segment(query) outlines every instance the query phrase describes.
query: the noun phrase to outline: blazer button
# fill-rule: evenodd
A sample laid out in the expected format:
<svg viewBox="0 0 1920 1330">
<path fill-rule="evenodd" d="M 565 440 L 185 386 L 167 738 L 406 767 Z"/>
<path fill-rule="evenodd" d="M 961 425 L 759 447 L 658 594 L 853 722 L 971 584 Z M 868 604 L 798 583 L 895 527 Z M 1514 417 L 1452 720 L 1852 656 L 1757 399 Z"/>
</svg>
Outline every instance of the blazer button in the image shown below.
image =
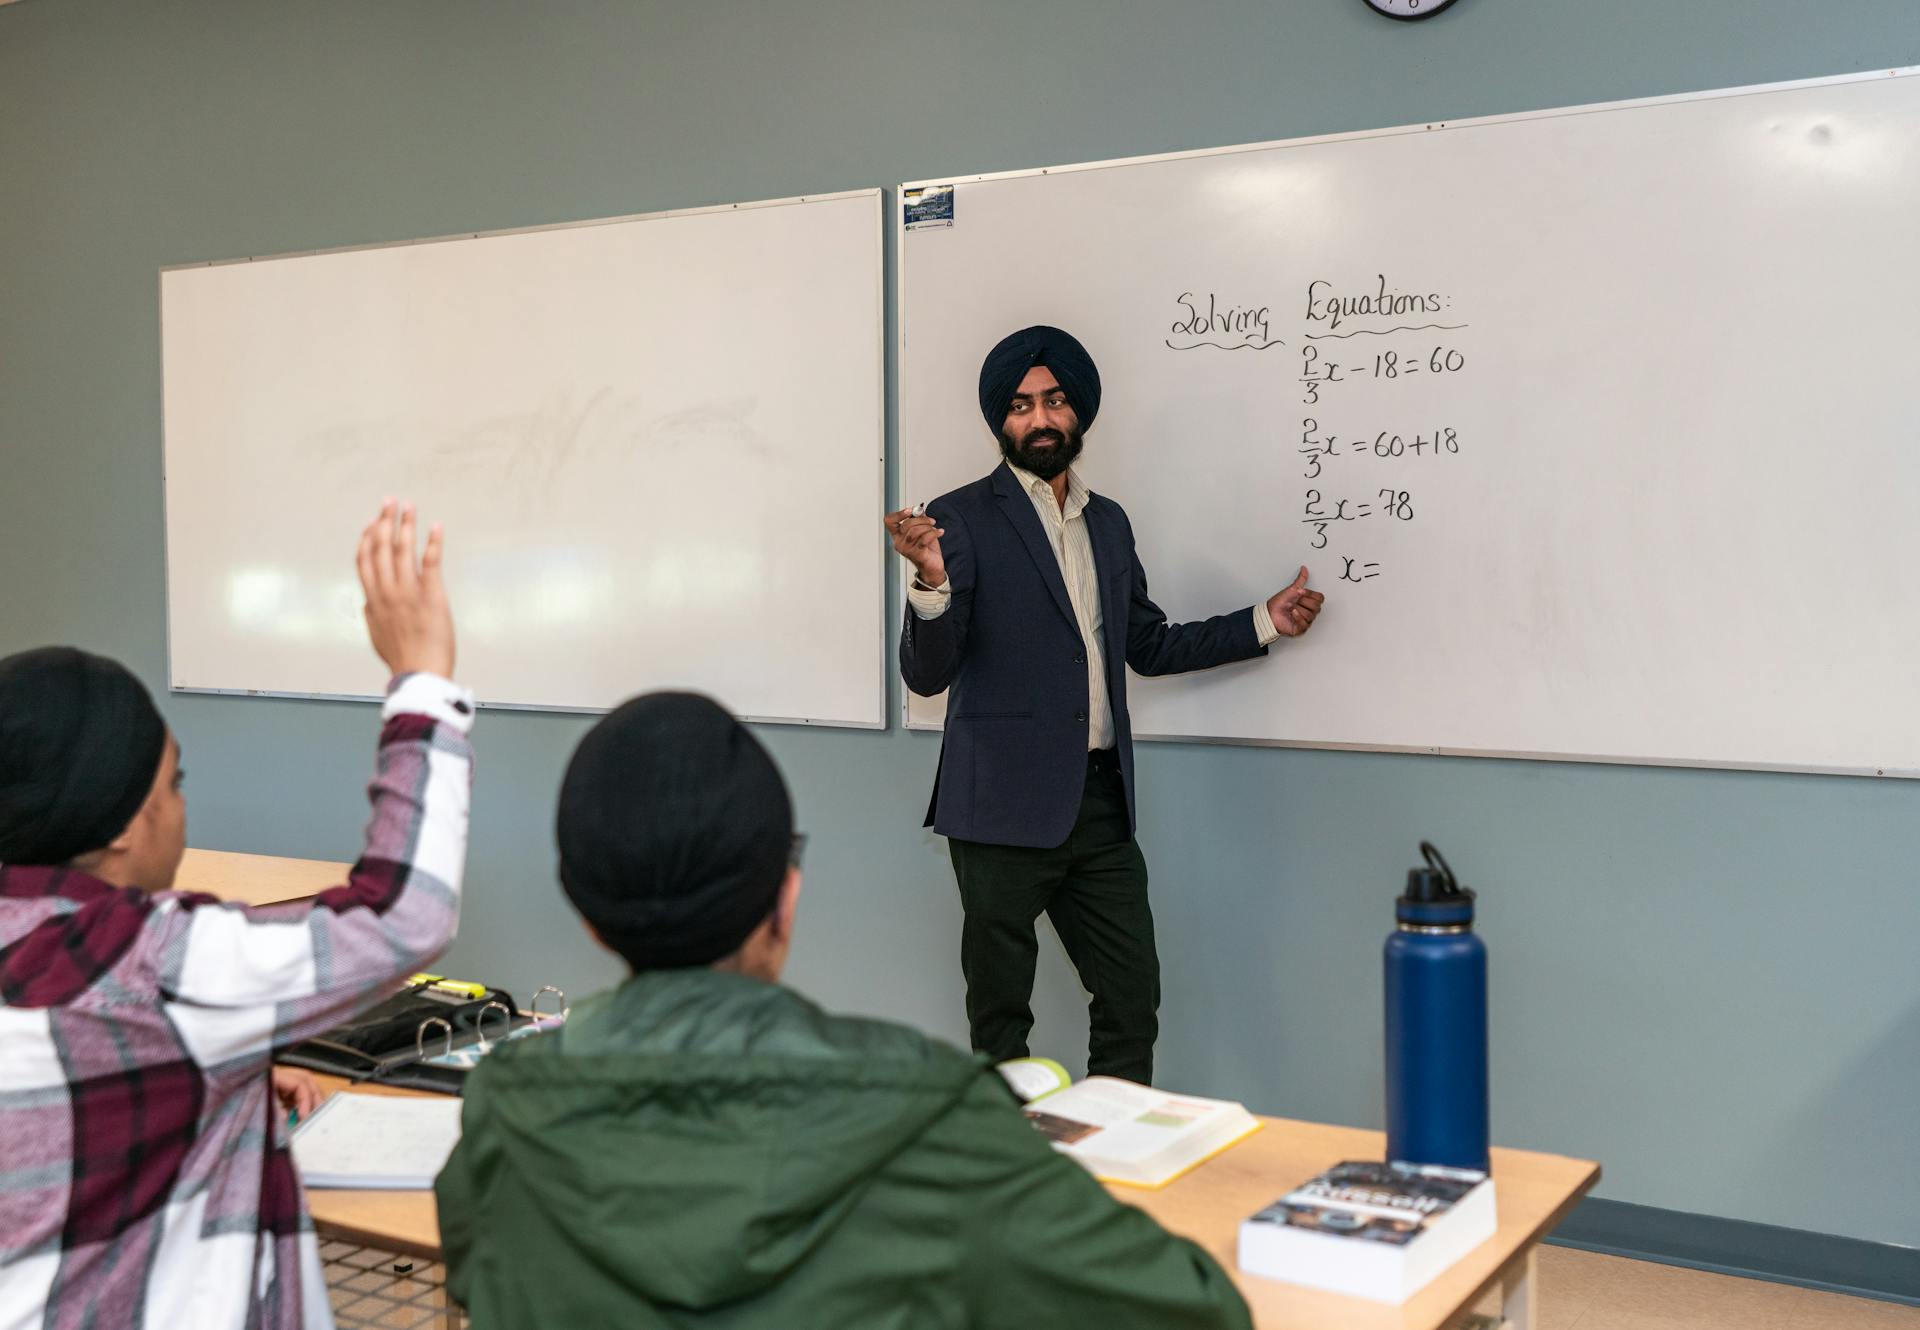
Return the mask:
<svg viewBox="0 0 1920 1330">
<path fill-rule="evenodd" d="M 1086 663 L 1086 657 L 1084 652 L 1074 654 L 1073 663 L 1082 664 Z"/>
<path fill-rule="evenodd" d="M 1076 712 L 1075 717 L 1076 721 L 1085 722 L 1088 718 L 1087 714 L 1084 710 Z"/>
</svg>

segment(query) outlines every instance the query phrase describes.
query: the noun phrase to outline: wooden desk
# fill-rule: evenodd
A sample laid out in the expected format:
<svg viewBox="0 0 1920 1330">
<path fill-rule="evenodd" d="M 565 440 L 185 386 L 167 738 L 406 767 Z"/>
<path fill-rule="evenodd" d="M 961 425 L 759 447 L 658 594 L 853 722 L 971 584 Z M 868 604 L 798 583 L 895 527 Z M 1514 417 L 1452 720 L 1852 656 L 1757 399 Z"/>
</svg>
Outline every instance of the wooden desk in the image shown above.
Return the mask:
<svg viewBox="0 0 1920 1330">
<path fill-rule="evenodd" d="M 1499 1218 L 1498 1232 L 1403 1306 L 1393 1307 L 1242 1275 L 1235 1260 L 1238 1223 L 1294 1186 L 1341 1160 L 1383 1157 L 1384 1133 L 1265 1117 L 1263 1129 L 1158 1192 L 1123 1186 L 1110 1187 L 1115 1196 L 1152 1214 L 1164 1227 L 1205 1247 L 1233 1277 L 1252 1309 L 1258 1330 L 1439 1330 L 1467 1312 L 1491 1290 L 1500 1289 L 1507 1322 L 1517 1330 L 1537 1330 L 1533 1265 L 1537 1244 L 1600 1177 L 1597 1164 L 1558 1156 L 1500 1149 L 1492 1151 Z M 309 1209 L 322 1235 L 434 1260 L 440 1257 L 437 1213 L 432 1192 L 308 1190 Z M 319 1077 L 328 1092 L 345 1086 L 339 1078 Z M 365 1092 L 405 1094 L 418 1092 L 361 1087 Z"/>
<path fill-rule="evenodd" d="M 1496 1234 L 1400 1307 L 1388 1306 L 1241 1274 L 1236 1261 L 1238 1223 L 1278 1198 L 1288 1190 L 1340 1161 L 1384 1158 L 1386 1137 L 1380 1132 L 1265 1117 L 1261 1130 L 1158 1191 L 1122 1186 L 1109 1187 L 1115 1197 L 1145 1210 L 1169 1230 L 1201 1244 L 1233 1277 L 1263 1330 L 1436 1330 L 1467 1314 L 1489 1292 L 1500 1289 L 1506 1323 L 1518 1330 L 1536 1330 L 1534 1255 L 1539 1242 L 1599 1179 L 1598 1164 L 1560 1156 L 1495 1148 L 1492 1152 L 1499 1224 Z"/>
<path fill-rule="evenodd" d="M 249 905 L 269 904 L 311 896 L 347 881 L 350 864 L 189 848 L 185 852 L 174 883 L 177 890 L 204 893 Z"/>
</svg>

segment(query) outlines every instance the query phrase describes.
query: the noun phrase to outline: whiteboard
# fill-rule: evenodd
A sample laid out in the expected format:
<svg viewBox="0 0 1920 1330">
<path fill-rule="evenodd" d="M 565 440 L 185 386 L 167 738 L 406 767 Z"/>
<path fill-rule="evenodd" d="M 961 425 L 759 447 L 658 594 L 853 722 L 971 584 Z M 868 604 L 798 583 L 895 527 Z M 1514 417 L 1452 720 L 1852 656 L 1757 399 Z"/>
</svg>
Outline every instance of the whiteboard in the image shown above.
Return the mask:
<svg viewBox="0 0 1920 1330">
<path fill-rule="evenodd" d="M 180 690 L 369 698 L 384 690 L 383 671 L 366 644 L 351 550 L 384 495 L 408 496 L 448 530 L 447 575 L 459 633 L 458 673 L 485 705 L 601 710 L 643 689 L 698 688 L 748 718 L 877 727 L 885 725 L 884 562 L 874 523 L 884 497 L 882 219 L 879 190 L 846 194 L 162 271 L 170 684 Z"/>
<path fill-rule="evenodd" d="M 1134 726 L 1142 737 L 1920 776 L 1920 432 L 1913 384 L 1920 380 L 1920 76 L 1895 72 L 1021 173 L 923 182 L 955 185 L 951 225 L 900 225 L 901 502 L 928 499 L 988 472 L 999 456 L 975 404 L 979 361 L 1000 335 L 1035 322 L 1075 331 L 1100 365 L 1106 396 L 1080 465 L 1089 484 L 1129 510 L 1154 597 L 1175 621 L 1232 610 L 1274 593 L 1305 563 L 1328 602 L 1311 634 L 1259 661 L 1130 685 Z M 908 698 L 909 724 L 938 724 L 942 702 Z"/>
</svg>

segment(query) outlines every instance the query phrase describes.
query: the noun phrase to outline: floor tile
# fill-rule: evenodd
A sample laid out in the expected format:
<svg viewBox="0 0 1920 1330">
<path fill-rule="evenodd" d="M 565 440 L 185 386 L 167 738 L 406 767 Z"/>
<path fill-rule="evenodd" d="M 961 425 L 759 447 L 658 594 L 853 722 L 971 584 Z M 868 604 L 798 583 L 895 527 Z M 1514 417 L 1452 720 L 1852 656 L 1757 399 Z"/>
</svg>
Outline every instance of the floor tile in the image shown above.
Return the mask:
<svg viewBox="0 0 1920 1330">
<path fill-rule="evenodd" d="M 370 1324 L 370 1318 L 387 1310 L 392 1306 L 386 1300 L 372 1297 L 363 1297 L 358 1301 L 335 1309 L 338 1330 Z"/>
<path fill-rule="evenodd" d="M 1782 1295 L 1782 1286 L 1742 1278 L 1638 1262 L 1642 1268 L 1630 1272 L 1597 1294 L 1589 1308 L 1586 1330 L 1634 1330 L 1671 1323 L 1712 1330 L 1789 1330 L 1798 1310 L 1792 1299 Z"/>
<path fill-rule="evenodd" d="M 424 1308 L 402 1306 L 398 1306 L 376 1320 L 374 1324 L 384 1330 L 415 1330 L 433 1318 L 434 1313 Z"/>
<path fill-rule="evenodd" d="M 341 1258 L 342 1263 L 357 1266 L 364 1269 L 390 1265 L 396 1257 L 393 1253 L 371 1248 L 363 1248 L 349 1253 Z"/>
<path fill-rule="evenodd" d="M 1541 1247 L 1536 1258 L 1539 1303 L 1542 1321 L 1558 1330 L 1569 1330 L 1573 1321 L 1593 1304 L 1594 1300 L 1624 1276 L 1623 1268 L 1635 1264 L 1620 1259 L 1569 1248 Z"/>
<path fill-rule="evenodd" d="M 1808 1289 L 1791 1289 L 1796 1314 L 1788 1330 L 1920 1330 L 1920 1307 L 1897 1304 Z"/>
<path fill-rule="evenodd" d="M 1584 1279 L 1589 1296 L 1576 1330 L 1795 1330 L 1920 1330 L 1920 1309 L 1781 1284 L 1616 1257 L 1543 1248 L 1555 1254 L 1541 1263 L 1541 1320 L 1555 1330 L 1575 1330 L 1555 1319 Z"/>
</svg>

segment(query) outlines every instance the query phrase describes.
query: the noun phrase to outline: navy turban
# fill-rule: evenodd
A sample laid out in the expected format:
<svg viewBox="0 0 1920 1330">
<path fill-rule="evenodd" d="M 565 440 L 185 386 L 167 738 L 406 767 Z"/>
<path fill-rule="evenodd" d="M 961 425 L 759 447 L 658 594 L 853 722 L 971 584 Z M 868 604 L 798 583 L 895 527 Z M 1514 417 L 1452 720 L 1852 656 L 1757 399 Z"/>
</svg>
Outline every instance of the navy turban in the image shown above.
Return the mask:
<svg viewBox="0 0 1920 1330">
<path fill-rule="evenodd" d="M 166 727 L 145 687 L 119 663 L 66 646 L 25 651 L 0 661 L 0 864 L 59 865 L 109 844 L 127 827 L 150 793 L 165 750 Z"/>
<path fill-rule="evenodd" d="M 1098 369 L 1081 343 L 1067 332 L 1048 325 L 1034 325 L 1007 336 L 987 354 L 979 378 L 979 405 L 990 429 L 997 438 L 1004 426 L 1011 400 L 1027 371 L 1038 365 L 1051 369 L 1074 411 L 1082 432 L 1091 427 L 1100 407 L 1101 385 Z"/>
<path fill-rule="evenodd" d="M 632 699 L 602 719 L 579 744 L 563 780 L 557 822 L 561 882 L 571 902 L 604 941 L 637 971 L 708 965 L 731 954 L 773 913 L 790 858 L 794 817 L 786 786 L 771 757 L 753 735 L 710 699 L 695 694 L 663 692 Z"/>
</svg>

